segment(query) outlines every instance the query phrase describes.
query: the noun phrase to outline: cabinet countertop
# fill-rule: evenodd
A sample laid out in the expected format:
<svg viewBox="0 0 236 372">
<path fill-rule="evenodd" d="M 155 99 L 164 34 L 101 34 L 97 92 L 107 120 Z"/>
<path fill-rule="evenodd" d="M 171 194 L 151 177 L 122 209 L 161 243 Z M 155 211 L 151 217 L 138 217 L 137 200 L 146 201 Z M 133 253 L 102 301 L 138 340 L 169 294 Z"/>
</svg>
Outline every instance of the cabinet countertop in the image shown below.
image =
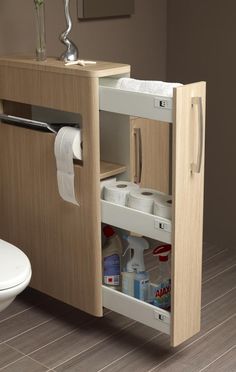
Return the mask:
<svg viewBox="0 0 236 372">
<path fill-rule="evenodd" d="M 43 62 L 36 61 L 34 57 L 17 56 L 5 57 L 0 57 L 0 66 L 16 67 L 16 68 L 42 71 L 53 72 L 61 74 L 66 74 L 84 77 L 96 78 L 114 75 L 125 74 L 130 73 L 130 65 L 118 63 L 114 63 L 101 61 L 96 61 L 97 63 L 93 65 L 79 66 L 80 65 L 65 66 L 63 61 L 59 61 L 57 58 L 48 57 L 46 61 L 41 61 Z"/>
</svg>

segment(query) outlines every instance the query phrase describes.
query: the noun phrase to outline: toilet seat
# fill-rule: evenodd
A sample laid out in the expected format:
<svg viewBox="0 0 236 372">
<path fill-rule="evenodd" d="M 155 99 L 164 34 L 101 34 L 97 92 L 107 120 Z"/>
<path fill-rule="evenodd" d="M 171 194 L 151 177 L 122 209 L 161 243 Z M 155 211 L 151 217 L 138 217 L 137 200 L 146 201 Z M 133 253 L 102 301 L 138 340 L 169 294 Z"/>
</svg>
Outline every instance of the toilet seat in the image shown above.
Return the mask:
<svg viewBox="0 0 236 372">
<path fill-rule="evenodd" d="M 0 239 L 0 291 L 6 290 L 18 286 L 26 281 L 31 275 L 31 267 L 30 262 L 28 258 L 20 249 L 9 243 Z"/>
</svg>

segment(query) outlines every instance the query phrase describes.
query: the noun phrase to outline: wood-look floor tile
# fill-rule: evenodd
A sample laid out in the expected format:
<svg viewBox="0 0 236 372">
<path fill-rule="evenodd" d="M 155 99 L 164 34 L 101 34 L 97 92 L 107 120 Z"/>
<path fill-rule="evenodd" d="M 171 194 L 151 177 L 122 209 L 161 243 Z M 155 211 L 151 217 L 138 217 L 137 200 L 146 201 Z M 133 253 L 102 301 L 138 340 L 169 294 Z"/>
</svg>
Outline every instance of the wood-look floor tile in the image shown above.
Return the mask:
<svg viewBox="0 0 236 372">
<path fill-rule="evenodd" d="M 0 322 L 4 321 L 4 320 L 30 308 L 40 303 L 45 303 L 48 299 L 49 297 L 43 294 L 28 287 L 26 290 L 16 297 L 16 298 L 6 309 L 1 312 L 0 313 Z"/>
<path fill-rule="evenodd" d="M 66 371 L 70 372 L 79 371 L 85 371 L 94 372 L 105 366 L 123 355 L 131 350 L 135 349 L 139 345 L 144 343 L 160 333 L 156 331 L 149 327 L 137 323 L 126 330 L 122 331 L 120 334 L 112 336 L 109 340 L 106 340 L 93 348 L 89 349 L 88 351 L 77 356 L 72 359 L 59 367 L 55 368 L 56 372 L 61 372 Z"/>
<path fill-rule="evenodd" d="M 80 325 L 84 323 L 89 321 L 93 321 L 95 318 L 81 311 L 75 309 L 70 312 L 68 312 L 62 316 L 54 318 L 50 321 L 19 336 L 8 342 L 8 344 L 26 354 L 31 353 L 47 344 L 48 344 L 72 331 Z"/>
<path fill-rule="evenodd" d="M 227 350 L 210 363 L 202 368 L 200 372 L 235 372 L 236 370 L 236 343 L 235 345 L 228 350 Z"/>
<path fill-rule="evenodd" d="M 235 342 L 236 332 L 236 313 L 235 316 L 222 324 L 206 336 L 207 337 L 202 338 L 183 351 L 167 361 L 159 367 L 153 369 L 152 372 L 156 371 L 167 372 L 172 372 L 174 367 L 175 372 L 189 372 L 189 366 L 191 366 L 190 371 L 194 371 L 199 372 L 203 368 L 205 364 L 215 360 L 220 353 L 223 353 L 233 346 Z M 178 365 L 174 362 L 177 361 Z M 225 371 L 229 372 L 226 368 Z"/>
<path fill-rule="evenodd" d="M 24 332 L 42 323 L 47 321 L 56 315 L 61 314 L 72 308 L 65 304 L 52 299 L 51 299 L 44 304 L 41 304 L 38 306 L 30 309 L 25 312 L 19 314 L 12 318 L 6 320 L 0 323 L 0 341 L 7 341 L 11 338 L 16 336 L 23 332 Z"/>
<path fill-rule="evenodd" d="M 37 362 L 27 357 L 24 357 L 24 358 L 14 363 L 3 369 L 3 372 L 45 372 L 49 369 L 41 365 Z"/>
<path fill-rule="evenodd" d="M 229 267 L 235 264 L 236 262 L 236 250 L 230 249 L 226 249 L 226 251 L 224 251 L 218 255 L 209 260 L 204 263 L 203 264 L 203 272 L 202 279 L 203 283 L 210 278 L 216 275 L 222 271 L 227 267 Z"/>
<path fill-rule="evenodd" d="M 203 245 L 203 262 L 207 260 L 213 256 L 214 256 L 225 249 L 225 247 L 220 246 L 222 245 L 217 245 L 209 243 L 204 242 Z"/>
<path fill-rule="evenodd" d="M 22 357 L 22 354 L 19 352 L 11 348 L 8 345 L 2 344 L 0 346 L 0 369 L 9 364 L 15 361 L 21 357 Z"/>
<path fill-rule="evenodd" d="M 222 295 L 228 291 L 234 286 L 236 286 L 236 268 L 234 267 L 232 268 L 227 270 L 223 273 L 217 276 L 210 280 L 202 286 L 202 306 L 204 306 L 208 303 L 212 301 L 216 298 Z"/>
<path fill-rule="evenodd" d="M 46 347 L 39 350 L 31 354 L 32 358 L 42 363 L 43 364 L 53 368 L 59 364 L 65 362 L 79 353 L 84 351 L 98 343 L 109 337 L 113 334 L 121 331 L 122 327 L 126 327 L 133 322 L 131 320 L 118 314 L 114 313 L 109 313 L 104 317 L 86 325 L 86 324 L 78 328 L 74 333 L 67 336 L 53 343 Z"/>
</svg>

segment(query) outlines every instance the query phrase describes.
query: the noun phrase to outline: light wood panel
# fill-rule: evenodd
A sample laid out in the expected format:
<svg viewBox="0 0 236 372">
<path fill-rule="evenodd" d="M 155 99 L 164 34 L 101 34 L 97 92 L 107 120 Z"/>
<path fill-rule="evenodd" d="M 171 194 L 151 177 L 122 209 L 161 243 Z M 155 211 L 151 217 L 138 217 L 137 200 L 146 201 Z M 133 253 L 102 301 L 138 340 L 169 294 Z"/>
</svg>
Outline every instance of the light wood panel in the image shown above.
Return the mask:
<svg viewBox="0 0 236 372">
<path fill-rule="evenodd" d="M 60 197 L 58 193 L 54 152 L 54 135 L 28 129 L 0 124 L 0 143 L 2 154 L 0 162 L 1 181 L 0 192 L 0 201 L 1 209 L 0 226 L 1 238 L 11 242 L 20 248 L 28 255 L 32 265 L 32 277 L 31 286 L 54 297 L 93 314 L 102 315 L 100 292 L 101 277 L 100 256 L 99 208 L 96 208 L 95 192 L 96 180 L 92 182 L 85 182 L 92 178 L 84 168 L 77 166 L 75 168 L 77 194 L 81 204 L 80 208 L 65 202 Z"/>
<path fill-rule="evenodd" d="M 141 132 L 142 162 L 141 186 L 155 189 L 169 194 L 170 190 L 170 176 L 169 178 L 170 170 L 170 125 L 167 123 L 140 118 L 131 117 L 131 167 L 132 181 L 136 173 L 137 162 L 136 153 L 135 135 L 134 132 L 136 128 L 140 128 Z"/>
<path fill-rule="evenodd" d="M 197 114 L 194 107 L 192 107 L 192 97 L 202 97 L 203 105 L 203 133 L 205 128 L 205 82 L 188 85 L 175 89 L 174 102 L 175 110 L 174 114 L 173 133 L 173 211 L 172 250 L 172 301 L 171 305 L 172 319 L 172 345 L 176 346 L 196 333 L 200 330 L 201 298 L 202 247 L 203 211 L 204 156 L 204 142 L 203 145 L 203 155 L 201 169 L 200 173 L 191 173 L 191 164 L 196 158 L 197 145 L 199 140 L 197 133 Z"/>
<path fill-rule="evenodd" d="M 100 179 L 102 180 L 109 177 L 120 174 L 126 171 L 126 166 L 118 164 L 102 161 L 100 163 Z"/>
<path fill-rule="evenodd" d="M 65 66 L 63 61 L 59 61 L 58 59 L 48 57 L 46 61 L 42 62 L 38 62 L 34 57 L 30 56 L 22 56 L 20 59 L 19 56 L 8 58 L 10 57 L 0 57 L 0 65 L 7 67 L 14 67 L 18 69 L 25 69 L 30 71 L 34 70 L 61 74 L 64 75 L 70 75 L 84 77 L 103 77 L 113 75 L 121 74 L 125 74 L 130 72 L 130 66 L 126 64 L 114 63 L 110 62 L 96 61 L 96 64 L 84 66 L 75 65 L 69 66 Z"/>
<path fill-rule="evenodd" d="M 68 111 L 82 114 L 83 121 L 83 167 L 76 167 L 76 181 L 80 202 L 80 207 L 68 204 L 59 197 L 56 180 L 56 167 L 53 148 L 54 144 L 54 136 L 44 133 L 13 126 L 1 124 L 0 129 L 1 157 L 0 164 L 1 181 L 0 186 L 0 205 L 1 209 L 0 226 L 0 236 L 18 246 L 29 256 L 33 269 L 32 286 L 37 289 L 94 315 L 102 316 L 101 280 L 100 203 L 99 118 L 98 95 L 98 79 L 81 77 L 76 75 L 53 72 L 47 64 L 29 64 L 29 68 L 20 68 L 16 63 L 11 62 L 7 67 L 5 62 L 0 63 L 0 99 L 19 102 Z"/>
</svg>

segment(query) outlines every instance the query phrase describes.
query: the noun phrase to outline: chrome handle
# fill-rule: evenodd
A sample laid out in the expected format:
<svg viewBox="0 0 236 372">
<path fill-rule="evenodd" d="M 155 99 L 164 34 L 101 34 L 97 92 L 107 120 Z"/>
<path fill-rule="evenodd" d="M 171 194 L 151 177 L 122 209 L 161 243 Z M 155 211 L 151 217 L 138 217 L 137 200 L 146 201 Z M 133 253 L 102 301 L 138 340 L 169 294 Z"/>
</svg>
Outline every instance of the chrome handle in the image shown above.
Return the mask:
<svg viewBox="0 0 236 372">
<path fill-rule="evenodd" d="M 197 106 L 198 114 L 198 150 L 196 163 L 192 163 L 191 166 L 191 171 L 196 173 L 200 173 L 202 160 L 203 150 L 203 112 L 202 97 L 193 97 L 192 100 L 192 107 Z"/>
<path fill-rule="evenodd" d="M 135 146 L 135 169 L 134 182 L 139 183 L 141 182 L 142 172 L 142 145 L 141 132 L 141 128 L 134 128 Z"/>
</svg>

